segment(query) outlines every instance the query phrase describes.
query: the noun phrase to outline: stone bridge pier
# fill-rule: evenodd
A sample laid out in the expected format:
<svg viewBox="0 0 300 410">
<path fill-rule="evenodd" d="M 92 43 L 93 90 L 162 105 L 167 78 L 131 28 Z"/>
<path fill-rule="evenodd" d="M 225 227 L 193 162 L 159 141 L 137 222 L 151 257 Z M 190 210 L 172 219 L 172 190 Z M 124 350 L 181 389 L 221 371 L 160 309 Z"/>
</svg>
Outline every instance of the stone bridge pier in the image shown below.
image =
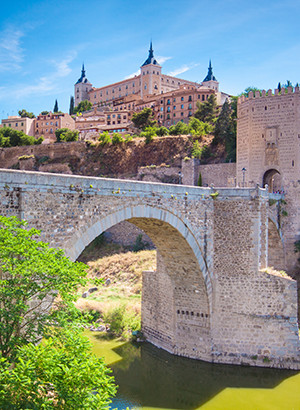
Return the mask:
<svg viewBox="0 0 300 410">
<path fill-rule="evenodd" d="M 129 221 L 145 231 L 157 247 L 157 268 L 155 272 L 145 272 L 143 278 L 142 301 L 142 329 L 147 339 L 155 345 L 175 354 L 213 362 L 299 369 L 300 365 L 299 340 L 297 318 L 297 289 L 294 281 L 279 274 L 270 274 L 261 270 L 268 265 L 268 214 L 269 204 L 267 191 L 262 189 L 214 189 L 177 185 L 139 182 L 99 178 L 4 170 L 0 170 L 0 208 L 3 215 L 16 215 L 42 231 L 41 239 L 48 242 L 51 246 L 63 248 L 71 260 L 76 260 L 87 245 L 100 234 L 121 221 Z"/>
</svg>

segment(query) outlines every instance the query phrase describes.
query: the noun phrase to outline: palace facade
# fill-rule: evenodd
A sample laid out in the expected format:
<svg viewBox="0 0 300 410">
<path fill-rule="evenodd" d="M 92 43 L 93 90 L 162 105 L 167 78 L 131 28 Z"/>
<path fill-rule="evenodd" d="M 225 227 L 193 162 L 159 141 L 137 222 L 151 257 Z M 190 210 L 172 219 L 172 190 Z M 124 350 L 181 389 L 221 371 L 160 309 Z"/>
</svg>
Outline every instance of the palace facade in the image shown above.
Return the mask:
<svg viewBox="0 0 300 410">
<path fill-rule="evenodd" d="M 211 62 L 209 62 L 208 72 L 202 83 L 198 83 L 163 74 L 161 66 L 155 58 L 151 41 L 148 57 L 140 68 L 140 74 L 128 79 L 98 88 L 94 87 L 88 80 L 86 76 L 84 66 L 82 68 L 81 76 L 75 84 L 75 106 L 84 100 L 89 100 L 95 106 L 108 106 L 116 111 L 125 110 L 131 112 L 138 111 L 146 107 L 152 107 L 157 120 L 160 125 L 171 126 L 179 121 L 188 122 L 189 117 L 195 113 L 197 101 L 203 102 L 208 98 L 211 93 L 215 94 L 219 105 L 222 105 L 229 96 L 219 91 L 219 83 L 213 74 Z"/>
</svg>

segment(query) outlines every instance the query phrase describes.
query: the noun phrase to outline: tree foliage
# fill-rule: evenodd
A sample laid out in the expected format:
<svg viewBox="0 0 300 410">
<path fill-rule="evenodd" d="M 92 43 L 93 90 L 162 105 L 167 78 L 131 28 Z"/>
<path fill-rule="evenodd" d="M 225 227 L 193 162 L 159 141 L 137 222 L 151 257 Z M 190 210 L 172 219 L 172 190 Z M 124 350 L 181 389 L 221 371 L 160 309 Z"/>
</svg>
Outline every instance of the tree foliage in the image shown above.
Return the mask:
<svg viewBox="0 0 300 410">
<path fill-rule="evenodd" d="M 49 111 L 43 111 L 42 110 L 41 115 L 48 115 L 49 113 Z"/>
<path fill-rule="evenodd" d="M 236 99 L 234 99 L 231 104 L 227 99 L 222 107 L 220 114 L 216 122 L 215 126 L 213 144 L 214 145 L 221 143 L 225 145 L 225 149 L 227 156 L 226 161 L 236 161 Z"/>
<path fill-rule="evenodd" d="M 84 112 L 90 110 L 92 108 L 92 104 L 91 102 L 87 100 L 82 100 L 74 109 L 74 114 L 76 114 Z"/>
<path fill-rule="evenodd" d="M 74 114 L 74 98 L 72 95 L 70 98 L 70 101 L 69 114 L 72 115 Z"/>
<path fill-rule="evenodd" d="M 114 385 L 103 362 L 92 355 L 90 347 L 74 325 L 77 313 L 73 303 L 76 298 L 77 285 L 86 285 L 86 268 L 84 264 L 71 262 L 64 254 L 62 250 L 49 248 L 48 244 L 36 240 L 41 233 L 35 229 L 28 229 L 25 222 L 13 217 L 7 218 L 0 215 L 0 409 L 88 409 L 105 408 L 115 391 Z M 59 295 L 55 303 L 55 308 L 51 309 L 52 300 Z M 43 337 L 42 343 L 36 344 Z"/>
<path fill-rule="evenodd" d="M 60 128 L 62 129 L 57 129 L 55 132 L 56 138 L 56 142 L 67 142 L 78 141 L 79 133 L 79 131 L 77 130 L 71 130 L 67 128 Z"/>
<path fill-rule="evenodd" d="M 153 113 L 151 108 L 145 108 L 140 112 L 134 112 L 131 119 L 135 127 L 141 130 L 145 130 L 145 128 L 155 126 L 156 122 L 154 118 Z"/>
<path fill-rule="evenodd" d="M 0 128 L 0 147 L 26 146 L 27 145 L 36 145 L 41 144 L 44 139 L 45 138 L 41 137 L 38 139 L 32 136 L 29 136 L 22 132 L 23 131 L 18 131 L 13 129 L 9 127 L 2 127 L 4 128 Z"/>
<path fill-rule="evenodd" d="M 24 109 L 20 110 L 19 109 L 18 114 L 21 116 L 19 117 L 26 118 L 35 118 L 35 115 L 31 112 L 29 112 Z"/>
<path fill-rule="evenodd" d="M 54 113 L 58 113 L 59 109 L 58 108 L 58 103 L 56 98 L 54 107 L 53 112 Z"/>
<path fill-rule="evenodd" d="M 198 102 L 197 103 L 197 110 L 194 115 L 194 117 L 203 122 L 214 123 L 218 113 L 217 106 L 216 98 L 214 94 L 211 94 L 206 101 L 202 103 Z"/>
<path fill-rule="evenodd" d="M 35 229 L 25 229 L 27 223 L 18 221 L 15 217 L 6 218 L 0 215 L 0 354 L 4 357 L 10 358 L 16 354 L 17 348 L 29 342 L 36 343 L 40 338 L 44 330 L 52 320 L 59 320 L 59 311 L 49 311 L 54 297 L 59 293 L 61 300 L 61 307 L 72 307 L 71 303 L 75 298 L 75 294 L 78 284 L 85 284 L 86 271 L 84 264 L 74 263 L 64 256 L 63 251 L 51 248 L 45 243 L 35 240 L 41 233 Z"/>
<path fill-rule="evenodd" d="M 262 90 L 254 86 L 250 86 L 248 87 L 240 94 L 243 95 L 247 97 L 248 97 L 249 93 L 250 92 L 252 91 L 255 96 L 255 92 L 258 91 L 259 91 L 261 95 L 261 92 Z"/>
<path fill-rule="evenodd" d="M 102 358 L 97 358 L 92 354 L 89 342 L 78 333 L 65 331 L 56 333 L 50 338 L 44 339 L 43 343 L 36 345 L 31 343 L 19 349 L 13 368 L 6 358 L 0 359 L 0 405 L 1 409 L 59 409 L 63 410 L 70 409 L 105 409 L 111 401 L 110 397 L 114 396 L 116 390 L 112 378 L 108 373 L 112 372 L 105 366 Z"/>
</svg>

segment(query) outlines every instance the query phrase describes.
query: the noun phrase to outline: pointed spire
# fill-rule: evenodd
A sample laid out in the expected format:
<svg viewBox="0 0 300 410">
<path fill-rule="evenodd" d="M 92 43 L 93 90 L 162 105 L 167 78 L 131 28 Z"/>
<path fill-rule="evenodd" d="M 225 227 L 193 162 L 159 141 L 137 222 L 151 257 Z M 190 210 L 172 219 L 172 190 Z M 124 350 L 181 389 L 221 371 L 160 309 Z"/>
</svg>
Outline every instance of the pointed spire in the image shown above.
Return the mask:
<svg viewBox="0 0 300 410">
<path fill-rule="evenodd" d="M 150 64 L 159 65 L 157 61 L 156 61 L 154 57 L 154 53 L 152 45 L 152 40 L 151 38 L 150 45 L 149 53 L 148 57 L 142 66 L 144 66 Z"/>
<path fill-rule="evenodd" d="M 81 78 L 85 77 L 85 75 L 84 62 L 82 65 L 81 76 Z"/>
<path fill-rule="evenodd" d="M 211 60 L 210 58 L 209 62 L 208 73 L 204 80 L 203 81 L 203 82 L 212 81 L 217 81 L 213 74 Z"/>
</svg>

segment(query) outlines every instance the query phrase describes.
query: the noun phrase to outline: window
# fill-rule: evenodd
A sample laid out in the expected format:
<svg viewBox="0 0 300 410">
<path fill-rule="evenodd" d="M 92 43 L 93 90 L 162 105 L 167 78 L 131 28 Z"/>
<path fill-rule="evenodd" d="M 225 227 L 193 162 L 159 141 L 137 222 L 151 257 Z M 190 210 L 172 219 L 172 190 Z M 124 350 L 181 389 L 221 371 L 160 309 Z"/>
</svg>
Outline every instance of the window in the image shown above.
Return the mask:
<svg viewBox="0 0 300 410">
<path fill-rule="evenodd" d="M 183 112 L 181 112 L 181 116 L 183 116 Z"/>
<path fill-rule="evenodd" d="M 184 109 L 184 104 L 182 104 L 181 107 L 181 109 Z"/>
<path fill-rule="evenodd" d="M 121 91 L 121 87 L 119 87 L 119 91 Z"/>
<path fill-rule="evenodd" d="M 176 102 L 176 98 L 173 98 L 173 102 Z"/>
<path fill-rule="evenodd" d="M 167 105 L 170 105 L 170 99 L 167 100 Z"/>
<path fill-rule="evenodd" d="M 46 121 L 46 125 L 49 125 L 48 121 L 47 123 Z"/>
<path fill-rule="evenodd" d="M 192 101 L 192 96 L 189 96 L 188 101 Z"/>
<path fill-rule="evenodd" d="M 18 127 L 18 123 L 16 123 L 16 127 Z"/>
<path fill-rule="evenodd" d="M 192 116 L 192 111 L 189 111 L 189 114 L 187 115 Z"/>
<path fill-rule="evenodd" d="M 170 119 L 170 115 L 168 113 L 167 118 L 168 119 Z"/>
<path fill-rule="evenodd" d="M 191 109 L 192 109 L 192 104 L 189 104 L 188 108 Z"/>
<path fill-rule="evenodd" d="M 161 107 L 160 110 L 163 111 L 163 107 Z"/>
<path fill-rule="evenodd" d="M 145 84 L 144 88 L 146 91 L 147 87 L 147 84 Z"/>
<path fill-rule="evenodd" d="M 173 117 L 176 117 L 176 113 L 175 114 L 174 112 Z"/>
<path fill-rule="evenodd" d="M 114 89 L 113 88 L 112 93 L 114 93 Z"/>
<path fill-rule="evenodd" d="M 25 124 L 22 122 L 21 125 L 22 126 Z"/>
<path fill-rule="evenodd" d="M 181 100 L 182 101 L 184 101 L 184 97 L 182 95 Z"/>
<path fill-rule="evenodd" d="M 198 99 L 200 99 L 200 95 L 198 93 Z"/>
<path fill-rule="evenodd" d="M 202 95 L 202 101 L 206 100 L 205 99 L 205 95 Z"/>
</svg>

